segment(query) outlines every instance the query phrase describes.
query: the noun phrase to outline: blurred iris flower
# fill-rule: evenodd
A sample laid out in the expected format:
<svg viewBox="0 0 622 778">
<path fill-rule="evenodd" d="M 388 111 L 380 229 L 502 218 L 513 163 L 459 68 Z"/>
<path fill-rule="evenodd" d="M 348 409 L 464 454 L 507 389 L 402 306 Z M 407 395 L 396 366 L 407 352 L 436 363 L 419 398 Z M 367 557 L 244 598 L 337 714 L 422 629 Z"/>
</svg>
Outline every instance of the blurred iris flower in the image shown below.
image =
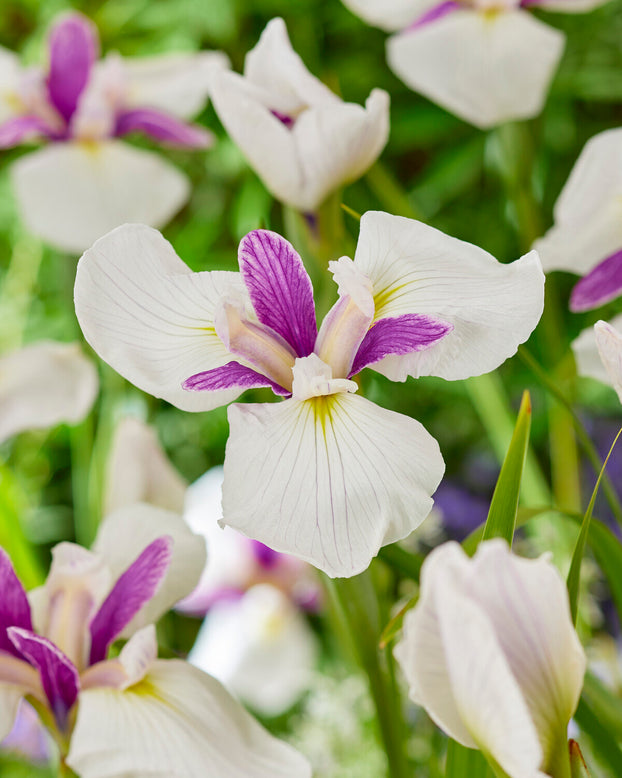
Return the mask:
<svg viewBox="0 0 622 778">
<path fill-rule="evenodd" d="M 354 262 L 345 256 L 330 265 L 340 296 L 317 331 L 312 284 L 294 247 L 277 234 L 259 229 L 243 238 L 239 251 L 240 273 L 210 272 L 192 273 L 158 231 L 139 225 L 125 225 L 99 240 L 79 262 L 75 289 L 76 313 L 86 338 L 100 356 L 140 388 L 189 411 L 210 410 L 233 400 L 249 387 L 269 387 L 286 400 L 275 404 L 236 404 L 229 408 L 230 435 L 224 464 L 223 522 L 276 550 L 299 556 L 332 576 L 351 576 L 365 569 L 380 547 L 407 536 L 426 517 L 445 467 L 437 443 L 415 419 L 381 408 L 356 394 L 355 375 L 368 365 L 393 380 L 404 381 L 408 376 L 436 375 L 453 381 L 495 369 L 527 339 L 542 314 L 544 279 L 536 252 L 504 266 L 482 249 L 447 236 L 420 222 L 378 212 L 364 214 Z"/>
<path fill-rule="evenodd" d="M 139 132 L 161 143 L 195 149 L 210 146 L 212 136 L 204 129 L 185 122 L 204 106 L 213 70 L 226 65 L 227 59 L 219 53 L 180 54 L 130 60 L 113 53 L 100 60 L 97 29 L 86 17 L 74 12 L 62 16 L 54 25 L 49 36 L 49 63 L 47 71 L 39 67 L 22 68 L 15 53 L 0 48 L 0 148 L 8 148 L 32 141 L 46 142 L 45 147 L 20 158 L 12 167 L 13 186 L 25 224 L 35 234 L 59 249 L 79 253 L 112 228 L 128 221 L 141 221 L 157 227 L 167 222 L 189 198 L 189 183 L 186 176 L 155 153 L 131 147 L 118 139 L 130 133 Z"/>
<path fill-rule="evenodd" d="M 572 345 L 579 374 L 594 378 L 613 387 L 622 403 L 622 315 L 618 315 L 609 323 L 599 320 L 594 326 L 583 331 Z"/>
<path fill-rule="evenodd" d="M 389 96 L 384 90 L 373 89 L 364 108 L 356 104 L 344 102 L 309 72 L 291 46 L 283 19 L 277 18 L 269 22 L 257 45 L 246 57 L 243 76 L 221 69 L 214 77 L 211 95 L 214 107 L 225 128 L 269 190 L 277 199 L 303 212 L 313 213 L 332 192 L 361 176 L 377 158 L 387 142 L 389 131 Z"/>
<path fill-rule="evenodd" d="M 561 58 L 565 35 L 527 13 L 531 7 L 564 12 L 583 12 L 602 4 L 603 0 L 439 0 L 342 0 L 349 9 L 370 24 L 394 33 L 387 42 L 387 59 L 392 70 L 409 86 L 463 119 L 480 128 L 488 128 L 512 120 L 530 118 L 540 113 L 553 75 Z"/>
<path fill-rule="evenodd" d="M 471 560 L 454 541 L 433 550 L 422 566 L 420 602 L 405 615 L 403 635 L 394 652 L 407 679 L 412 700 L 423 706 L 439 727 L 464 746 L 479 749 L 511 778 L 543 778 L 547 775 L 569 775 L 567 727 L 579 701 L 586 664 L 585 654 L 573 626 L 565 583 L 546 555 L 534 561 L 514 556 L 504 541 L 492 540 L 481 544 Z"/>
<path fill-rule="evenodd" d="M 62 543 L 53 548 L 53 561 L 46 584 L 27 595 L 19 581 L 5 552 L 0 550 L 0 574 L 3 596 L 0 608 L 0 737 L 11 729 L 19 702 L 24 696 L 32 701 L 58 742 L 67 764 L 85 778 L 155 774 L 203 776 L 206 770 L 213 776 L 311 776 L 305 758 L 267 733 L 235 702 L 218 682 L 181 660 L 158 660 L 154 621 L 194 586 L 206 559 L 203 539 L 191 533 L 180 516 L 145 505 L 135 505 L 112 514 L 102 523 L 92 552 L 72 543 Z M 118 656 L 108 657 L 111 644 L 120 636 L 130 637 Z"/>
</svg>

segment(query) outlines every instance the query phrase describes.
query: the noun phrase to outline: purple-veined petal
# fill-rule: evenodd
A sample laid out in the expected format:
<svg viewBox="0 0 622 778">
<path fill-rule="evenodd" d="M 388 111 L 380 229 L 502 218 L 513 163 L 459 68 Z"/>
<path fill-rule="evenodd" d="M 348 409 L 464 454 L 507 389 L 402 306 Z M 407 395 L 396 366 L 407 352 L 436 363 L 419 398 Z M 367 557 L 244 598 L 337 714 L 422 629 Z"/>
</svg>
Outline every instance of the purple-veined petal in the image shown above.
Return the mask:
<svg viewBox="0 0 622 778">
<path fill-rule="evenodd" d="M 82 778 L 143 778 L 148 775 L 152 778 L 206 778 L 311 778 L 311 769 L 305 758 L 290 746 L 276 739 L 250 716 L 219 682 L 182 660 L 158 660 L 152 665 L 143 682 L 124 690 L 109 688 L 86 689 L 81 693 L 76 725 L 67 762 Z"/>
<path fill-rule="evenodd" d="M 445 468 L 437 443 L 416 420 L 384 409 L 355 394 L 341 391 L 335 394 L 311 397 L 303 402 L 293 398 L 277 404 L 234 405 L 229 408 L 230 435 L 225 455 L 223 497 L 223 522 L 274 549 L 302 558 L 334 577 L 351 576 L 365 569 L 381 547 L 406 536 L 422 522 L 432 507 L 431 495 L 436 489 Z M 315 393 L 331 387 L 329 381 Z M 352 382 L 336 379 L 335 384 Z"/>
<path fill-rule="evenodd" d="M 576 284 L 571 293 L 569 305 L 571 312 L 583 312 L 601 306 L 619 296 L 622 292 L 622 249 L 603 260 Z"/>
<path fill-rule="evenodd" d="M 414 23 L 405 30 L 405 32 L 411 31 L 421 26 L 435 21 L 452 12 L 461 8 L 461 4 L 453 0 L 445 0 L 442 2 L 425 12 L 422 16 L 418 17 Z"/>
<path fill-rule="evenodd" d="M 0 149 L 10 148 L 40 137 L 53 137 L 55 134 L 53 129 L 40 117 L 27 115 L 28 116 L 20 116 L 9 119 L 0 126 Z"/>
<path fill-rule="evenodd" d="M 91 246 L 97 239 L 117 226 L 130 222 L 138 222 L 156 227 L 163 225 L 183 206 L 189 195 L 189 183 L 186 176 L 157 153 L 135 148 L 120 140 L 86 144 L 72 142 L 53 144 L 21 157 L 11 166 L 11 177 L 21 216 L 30 232 L 63 251 L 79 254 Z"/>
<path fill-rule="evenodd" d="M 105 659 L 109 646 L 147 602 L 151 600 L 164 579 L 171 561 L 173 541 L 171 537 L 164 536 L 153 541 L 118 579 L 111 591 L 90 624 L 91 648 L 89 665 Z"/>
<path fill-rule="evenodd" d="M 240 270 L 259 321 L 279 334 L 293 349 L 298 357 L 307 356 L 313 351 L 317 329 L 311 281 L 298 254 L 289 242 L 276 233 L 266 230 L 255 230 L 244 237 L 240 244 L 238 254 Z"/>
<path fill-rule="evenodd" d="M 61 729 L 66 725 L 67 715 L 77 698 L 79 690 L 79 674 L 73 663 L 50 641 L 28 630 L 12 626 L 8 631 L 10 639 L 23 656 L 27 658 L 39 671 L 44 691 L 57 721 Z"/>
<path fill-rule="evenodd" d="M 372 326 L 363 340 L 356 354 L 349 377 L 359 372 L 364 368 L 377 362 L 390 354 L 403 355 L 424 350 L 442 338 L 453 329 L 453 325 L 430 316 L 418 314 L 406 314 L 392 318 L 381 319 Z"/>
<path fill-rule="evenodd" d="M 270 387 L 277 395 L 288 396 L 290 392 L 256 371 L 237 362 L 233 361 L 221 367 L 199 373 L 188 378 L 182 384 L 183 388 L 190 391 L 219 391 L 224 389 L 237 388 L 245 389 Z"/>
<path fill-rule="evenodd" d="M 68 121 L 75 110 L 80 95 L 88 81 L 92 66 L 99 54 L 99 44 L 97 30 L 89 19 L 79 13 L 70 13 L 55 25 L 50 34 L 49 45 L 50 56 L 48 82 L 48 89 L 50 100 L 62 116 Z"/>
<path fill-rule="evenodd" d="M 121 136 L 134 132 L 139 132 L 145 134 L 159 142 L 189 148 L 206 148 L 213 142 L 213 135 L 205 129 L 196 125 L 189 124 L 173 116 L 151 108 L 137 108 L 124 111 L 117 115 L 114 135 Z"/>
<path fill-rule="evenodd" d="M 30 607 L 25 590 L 16 575 L 9 556 L 4 549 L 0 548 L 0 650 L 10 653 L 19 658 L 21 654 L 7 635 L 7 629 L 13 626 L 32 631 L 32 624 Z"/>
</svg>

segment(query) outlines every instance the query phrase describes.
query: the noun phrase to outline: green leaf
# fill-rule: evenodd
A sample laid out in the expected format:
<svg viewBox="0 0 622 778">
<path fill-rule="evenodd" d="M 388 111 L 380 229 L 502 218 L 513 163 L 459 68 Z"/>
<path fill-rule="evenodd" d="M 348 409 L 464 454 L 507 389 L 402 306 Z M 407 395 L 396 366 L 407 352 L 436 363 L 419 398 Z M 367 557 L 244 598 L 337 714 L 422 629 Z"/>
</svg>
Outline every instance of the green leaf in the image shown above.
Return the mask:
<svg viewBox="0 0 622 778">
<path fill-rule="evenodd" d="M 575 714 L 574 718 L 582 730 L 590 737 L 594 750 L 612 769 L 611 775 L 622 776 L 622 751 L 616 739 L 600 720 L 598 715 L 586 701 L 582 698 Z"/>
<path fill-rule="evenodd" d="M 521 482 L 529 441 L 531 421 L 531 404 L 529 392 L 524 391 L 515 428 L 493 495 L 482 539 L 486 540 L 495 537 L 505 538 L 511 546 L 516 523 Z"/>
<path fill-rule="evenodd" d="M 448 745 L 445 778 L 489 778 L 493 778 L 494 775 L 485 758 L 479 751 L 465 747 L 453 740 L 450 740 Z"/>
<path fill-rule="evenodd" d="M 600 722 L 618 741 L 622 741 L 622 701 L 618 695 L 611 690 L 599 679 L 588 671 L 585 676 L 582 697 L 594 712 Z"/>
<path fill-rule="evenodd" d="M 622 427 L 618 432 L 613 442 L 601 469 L 587 509 L 583 519 L 578 539 L 575 548 L 567 580 L 567 585 L 569 596 L 571 613 L 574 625 L 576 624 L 579 592 L 581 566 L 583 558 L 592 516 L 594 505 L 602 478 L 608 461 L 618 439 L 622 433 Z"/>
<path fill-rule="evenodd" d="M 406 614 L 411 608 L 415 606 L 420 596 L 417 594 L 408 601 L 389 622 L 383 631 L 380 638 L 379 647 L 382 649 L 386 648 L 388 645 L 401 630 L 403 625 L 403 621 Z"/>
</svg>

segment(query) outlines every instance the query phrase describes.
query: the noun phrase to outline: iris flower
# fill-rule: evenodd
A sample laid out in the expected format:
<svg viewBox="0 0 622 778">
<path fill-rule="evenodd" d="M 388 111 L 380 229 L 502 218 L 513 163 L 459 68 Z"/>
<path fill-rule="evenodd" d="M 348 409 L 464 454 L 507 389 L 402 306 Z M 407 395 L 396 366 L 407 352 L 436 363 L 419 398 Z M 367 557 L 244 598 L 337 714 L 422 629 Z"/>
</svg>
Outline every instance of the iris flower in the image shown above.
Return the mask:
<svg viewBox="0 0 622 778">
<path fill-rule="evenodd" d="M 158 660 L 154 621 L 195 584 L 205 561 L 204 542 L 189 531 L 181 517 L 144 504 L 110 514 L 101 527 L 91 552 L 72 543 L 61 543 L 53 549 L 53 562 L 45 585 L 27 595 L 15 574 L 7 554 L 0 548 L 0 580 L 3 594 L 0 609 L 0 738 L 10 731 L 19 702 L 24 696 L 33 703 L 55 738 L 67 764 L 84 778 L 128 778 L 149 775 L 191 777 L 274 776 L 305 778 L 311 774 L 305 758 L 267 733 L 235 702 L 217 681 L 181 660 Z M 110 647 L 118 636 L 130 637 L 119 655 L 109 656 Z"/>
<path fill-rule="evenodd" d="M 354 261 L 345 257 L 329 264 L 340 294 L 318 331 L 311 282 L 294 247 L 275 232 L 253 231 L 239 244 L 239 272 L 192 272 L 157 231 L 140 225 L 125 225 L 99 240 L 79 261 L 75 291 L 76 312 L 85 337 L 100 356 L 135 385 L 186 410 L 208 410 L 230 402 L 250 387 L 269 387 L 284 400 L 278 403 L 236 404 L 229 408 L 230 433 L 224 463 L 223 522 L 272 548 L 303 558 L 332 576 L 351 576 L 365 569 L 381 546 L 403 538 L 421 523 L 432 507 L 431 497 L 445 470 L 437 441 L 413 418 L 381 408 L 357 394 L 356 374 L 369 365 L 393 380 L 404 381 L 408 376 L 436 375 L 453 381 L 493 370 L 529 337 L 542 312 L 544 279 L 536 252 L 506 266 L 484 251 L 415 221 L 378 212 L 364 214 Z"/>
<path fill-rule="evenodd" d="M 582 12 L 601 4 L 602 0 L 343 0 L 344 4 L 368 23 L 394 33 L 387 42 L 387 56 L 390 67 L 407 85 L 463 119 L 481 128 L 488 128 L 510 120 L 530 118 L 542 110 L 550 82 L 561 58 L 564 46 L 564 35 L 527 12 L 533 7 L 549 11 Z"/>
<path fill-rule="evenodd" d="M 212 72 L 227 61 L 218 53 L 185 54 L 130 60 L 113 53 L 98 61 L 99 43 L 96 27 L 85 17 L 77 13 L 64 14 L 54 25 L 49 36 L 49 64 L 47 72 L 37 67 L 22 68 L 15 53 L 0 48 L 0 148 L 8 148 L 32 141 L 44 142 L 46 147 L 22 157 L 12 167 L 13 185 L 23 219 L 33 233 L 62 250 L 79 253 L 112 228 L 131 219 L 157 226 L 165 224 L 190 196 L 187 177 L 155 153 L 131 147 L 119 139 L 138 131 L 158 142 L 192 149 L 207 147 L 212 140 L 208 131 L 184 121 L 204 107 Z"/>
<path fill-rule="evenodd" d="M 591 377 L 613 387 L 622 403 L 622 315 L 618 315 L 609 322 L 600 320 L 595 325 L 584 330 L 572 343 L 572 347 L 579 375 Z"/>
</svg>

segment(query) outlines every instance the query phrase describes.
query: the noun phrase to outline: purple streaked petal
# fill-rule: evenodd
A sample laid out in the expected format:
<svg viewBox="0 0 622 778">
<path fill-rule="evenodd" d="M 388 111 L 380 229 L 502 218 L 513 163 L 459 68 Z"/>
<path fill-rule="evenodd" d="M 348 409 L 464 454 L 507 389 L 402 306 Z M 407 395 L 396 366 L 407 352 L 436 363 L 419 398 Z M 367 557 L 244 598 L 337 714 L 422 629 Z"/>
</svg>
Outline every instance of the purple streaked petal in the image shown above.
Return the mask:
<svg viewBox="0 0 622 778">
<path fill-rule="evenodd" d="M 232 361 L 223 366 L 199 373 L 190 377 L 183 382 L 182 387 L 190 391 L 217 391 L 230 388 L 241 388 L 248 389 L 269 387 L 279 396 L 289 396 L 290 392 L 261 374 L 235 361 Z"/>
<path fill-rule="evenodd" d="M 622 249 L 603 260 L 576 284 L 571 293 L 569 307 L 572 312 L 582 312 L 596 308 L 618 297 L 622 292 Z"/>
<path fill-rule="evenodd" d="M 8 636 L 22 655 L 27 658 L 39 672 L 43 688 L 50 705 L 52 711 L 61 730 L 65 727 L 67 715 L 77 698 L 79 690 L 79 674 L 77 669 L 67 656 L 50 641 L 29 630 L 11 626 L 8 631 Z"/>
<path fill-rule="evenodd" d="M 37 116 L 18 116 L 10 119 L 0 125 L 0 149 L 10 148 L 40 137 L 55 137 L 56 133 L 44 120 Z"/>
<path fill-rule="evenodd" d="M 0 548 L 0 651 L 5 651 L 19 658 L 22 656 L 7 635 L 7 629 L 14 626 L 28 630 L 32 630 L 31 611 L 25 590 L 16 575 L 9 556 L 4 549 Z"/>
<path fill-rule="evenodd" d="M 298 357 L 308 356 L 313 350 L 317 333 L 312 284 L 300 257 L 291 244 L 275 232 L 264 230 L 255 230 L 242 239 L 238 252 L 239 266 L 256 314 L 260 322 L 278 333 L 294 350 Z"/>
<path fill-rule="evenodd" d="M 453 325 L 430 316 L 419 314 L 406 314 L 398 317 L 381 319 L 372 326 L 363 340 L 354 359 L 351 371 L 349 376 L 353 376 L 364 368 L 377 362 L 389 355 L 403 355 L 424 350 L 442 338 L 453 329 Z"/>
<path fill-rule="evenodd" d="M 141 132 L 160 142 L 188 148 L 205 148 L 210 145 L 212 137 L 208 131 L 196 125 L 190 124 L 161 111 L 149 108 L 138 108 L 121 112 L 117 117 L 114 135 L 122 136 L 132 132 Z"/>
<path fill-rule="evenodd" d="M 168 570 L 171 559 L 173 541 L 170 536 L 163 536 L 151 542 L 119 578 L 90 624 L 91 642 L 90 665 L 105 659 L 109 646 L 138 612 L 155 594 Z"/>
<path fill-rule="evenodd" d="M 419 17 L 403 31 L 406 33 L 410 32 L 424 25 L 437 20 L 454 11 L 465 7 L 454 0 L 446 0 L 438 5 L 432 8 Z"/>
<path fill-rule="evenodd" d="M 89 19 L 78 13 L 72 13 L 65 16 L 52 30 L 49 41 L 50 61 L 47 83 L 49 96 L 52 103 L 65 120 L 69 121 L 76 108 L 80 95 L 88 82 L 92 66 L 98 55 L 99 44 L 96 29 Z"/>
</svg>

